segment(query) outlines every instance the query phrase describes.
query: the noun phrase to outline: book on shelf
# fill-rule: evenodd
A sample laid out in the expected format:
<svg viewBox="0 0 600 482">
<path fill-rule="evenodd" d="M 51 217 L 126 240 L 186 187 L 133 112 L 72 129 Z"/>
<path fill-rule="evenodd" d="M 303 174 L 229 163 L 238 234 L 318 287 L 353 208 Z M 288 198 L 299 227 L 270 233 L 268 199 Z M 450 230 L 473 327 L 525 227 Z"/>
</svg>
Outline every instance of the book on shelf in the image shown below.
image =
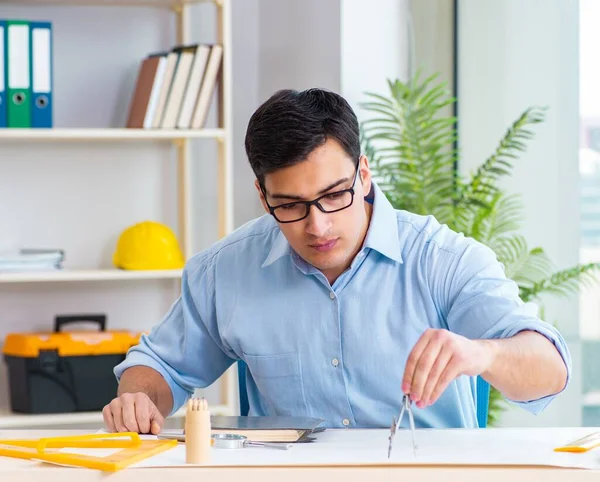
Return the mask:
<svg viewBox="0 0 600 482">
<path fill-rule="evenodd" d="M 190 70 L 185 92 L 183 95 L 178 117 L 177 120 L 177 128 L 190 128 L 192 119 L 196 105 L 196 100 L 199 96 L 205 71 L 211 50 L 210 46 L 206 45 L 198 45 L 193 52 L 193 63 Z"/>
<path fill-rule="evenodd" d="M 164 112 L 160 127 L 170 129 L 175 128 L 186 89 L 195 55 L 196 47 L 177 47 L 174 49 L 178 56 L 178 60 Z"/>
<path fill-rule="evenodd" d="M 171 85 L 177 64 L 178 58 L 178 52 L 172 51 L 166 54 L 165 72 L 162 79 L 153 79 L 154 82 L 158 83 L 158 92 L 156 100 L 156 107 L 150 118 L 148 120 L 149 126 L 153 128 L 160 128 Z"/>
<path fill-rule="evenodd" d="M 166 52 L 151 53 L 141 61 L 133 94 L 131 100 L 126 128 L 182 129 L 200 129 L 205 127 L 208 114 L 222 66 L 223 49 L 220 44 L 193 44 L 177 46 Z"/>
<path fill-rule="evenodd" d="M 147 128 L 151 125 L 151 121 L 153 116 L 156 111 L 157 101 L 162 81 L 165 75 L 167 64 L 167 58 L 166 54 L 159 53 L 152 54 L 143 60 L 139 71 L 136 89 L 132 101 L 127 123 L 128 127 Z"/>
<path fill-rule="evenodd" d="M 210 104 L 215 88 L 218 79 L 222 61 L 222 55 L 223 51 L 222 46 L 217 44 L 212 46 L 205 73 L 201 87 L 197 97 L 196 103 L 192 120 L 191 128 L 195 129 L 199 129 L 205 126 Z"/>
</svg>

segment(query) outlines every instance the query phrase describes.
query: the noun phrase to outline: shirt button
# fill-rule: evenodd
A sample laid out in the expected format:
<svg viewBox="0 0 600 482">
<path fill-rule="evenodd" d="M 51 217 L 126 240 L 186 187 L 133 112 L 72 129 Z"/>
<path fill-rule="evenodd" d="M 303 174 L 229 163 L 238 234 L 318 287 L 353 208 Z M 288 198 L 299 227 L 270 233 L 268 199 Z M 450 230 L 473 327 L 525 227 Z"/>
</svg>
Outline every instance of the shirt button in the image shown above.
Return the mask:
<svg viewBox="0 0 600 482">
<path fill-rule="evenodd" d="M 345 426 L 349 426 L 350 425 L 350 421 L 346 418 L 342 420 L 342 424 Z"/>
<path fill-rule="evenodd" d="M 331 362 L 334 367 L 337 367 L 339 364 L 339 360 L 337 358 L 333 358 Z"/>
<path fill-rule="evenodd" d="M 332 290 L 329 295 L 332 300 L 335 298 L 335 294 Z"/>
</svg>

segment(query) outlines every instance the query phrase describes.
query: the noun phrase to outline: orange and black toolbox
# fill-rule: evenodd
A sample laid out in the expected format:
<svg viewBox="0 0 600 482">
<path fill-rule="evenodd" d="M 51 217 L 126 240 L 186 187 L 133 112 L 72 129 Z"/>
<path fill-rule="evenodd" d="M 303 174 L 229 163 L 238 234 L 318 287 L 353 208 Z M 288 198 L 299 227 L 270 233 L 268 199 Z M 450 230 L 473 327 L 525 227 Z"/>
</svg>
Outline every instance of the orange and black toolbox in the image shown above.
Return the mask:
<svg viewBox="0 0 600 482">
<path fill-rule="evenodd" d="M 112 369 L 123 360 L 128 350 L 139 342 L 140 333 L 133 333 L 126 331 L 106 331 L 106 315 L 83 315 L 57 316 L 54 321 L 54 331 L 50 333 L 15 333 L 7 335 L 3 349 L 3 353 L 8 369 L 11 408 L 14 412 L 29 413 L 59 413 L 100 410 L 116 396 L 118 385 Z M 61 331 L 66 324 L 81 322 L 93 322 L 99 325 L 100 331 Z"/>
</svg>

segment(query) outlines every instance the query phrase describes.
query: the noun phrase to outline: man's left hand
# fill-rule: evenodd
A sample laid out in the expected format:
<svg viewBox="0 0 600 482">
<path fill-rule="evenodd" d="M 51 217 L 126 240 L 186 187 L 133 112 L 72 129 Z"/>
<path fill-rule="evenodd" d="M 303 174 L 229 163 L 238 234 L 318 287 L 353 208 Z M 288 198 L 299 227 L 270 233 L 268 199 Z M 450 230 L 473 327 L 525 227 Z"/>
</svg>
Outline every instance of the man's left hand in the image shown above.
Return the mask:
<svg viewBox="0 0 600 482">
<path fill-rule="evenodd" d="M 410 394 L 411 398 L 419 408 L 423 408 L 436 402 L 448 385 L 460 375 L 477 376 L 489 369 L 493 360 L 495 350 L 483 340 L 472 340 L 443 329 L 428 329 L 420 338 L 412 350 L 407 361 L 402 384 L 402 391 L 406 394 Z"/>
</svg>

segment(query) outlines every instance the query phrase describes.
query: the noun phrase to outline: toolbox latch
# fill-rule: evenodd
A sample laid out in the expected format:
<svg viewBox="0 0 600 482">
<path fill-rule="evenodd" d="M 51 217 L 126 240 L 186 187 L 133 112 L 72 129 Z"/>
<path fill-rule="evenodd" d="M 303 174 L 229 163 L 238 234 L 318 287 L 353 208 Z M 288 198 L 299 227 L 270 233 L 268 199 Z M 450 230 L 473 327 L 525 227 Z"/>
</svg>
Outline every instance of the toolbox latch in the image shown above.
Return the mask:
<svg viewBox="0 0 600 482">
<path fill-rule="evenodd" d="M 57 350 L 40 350 L 38 359 L 39 365 L 40 370 L 47 372 L 54 372 L 58 371 L 59 361 L 59 356 Z"/>
</svg>

